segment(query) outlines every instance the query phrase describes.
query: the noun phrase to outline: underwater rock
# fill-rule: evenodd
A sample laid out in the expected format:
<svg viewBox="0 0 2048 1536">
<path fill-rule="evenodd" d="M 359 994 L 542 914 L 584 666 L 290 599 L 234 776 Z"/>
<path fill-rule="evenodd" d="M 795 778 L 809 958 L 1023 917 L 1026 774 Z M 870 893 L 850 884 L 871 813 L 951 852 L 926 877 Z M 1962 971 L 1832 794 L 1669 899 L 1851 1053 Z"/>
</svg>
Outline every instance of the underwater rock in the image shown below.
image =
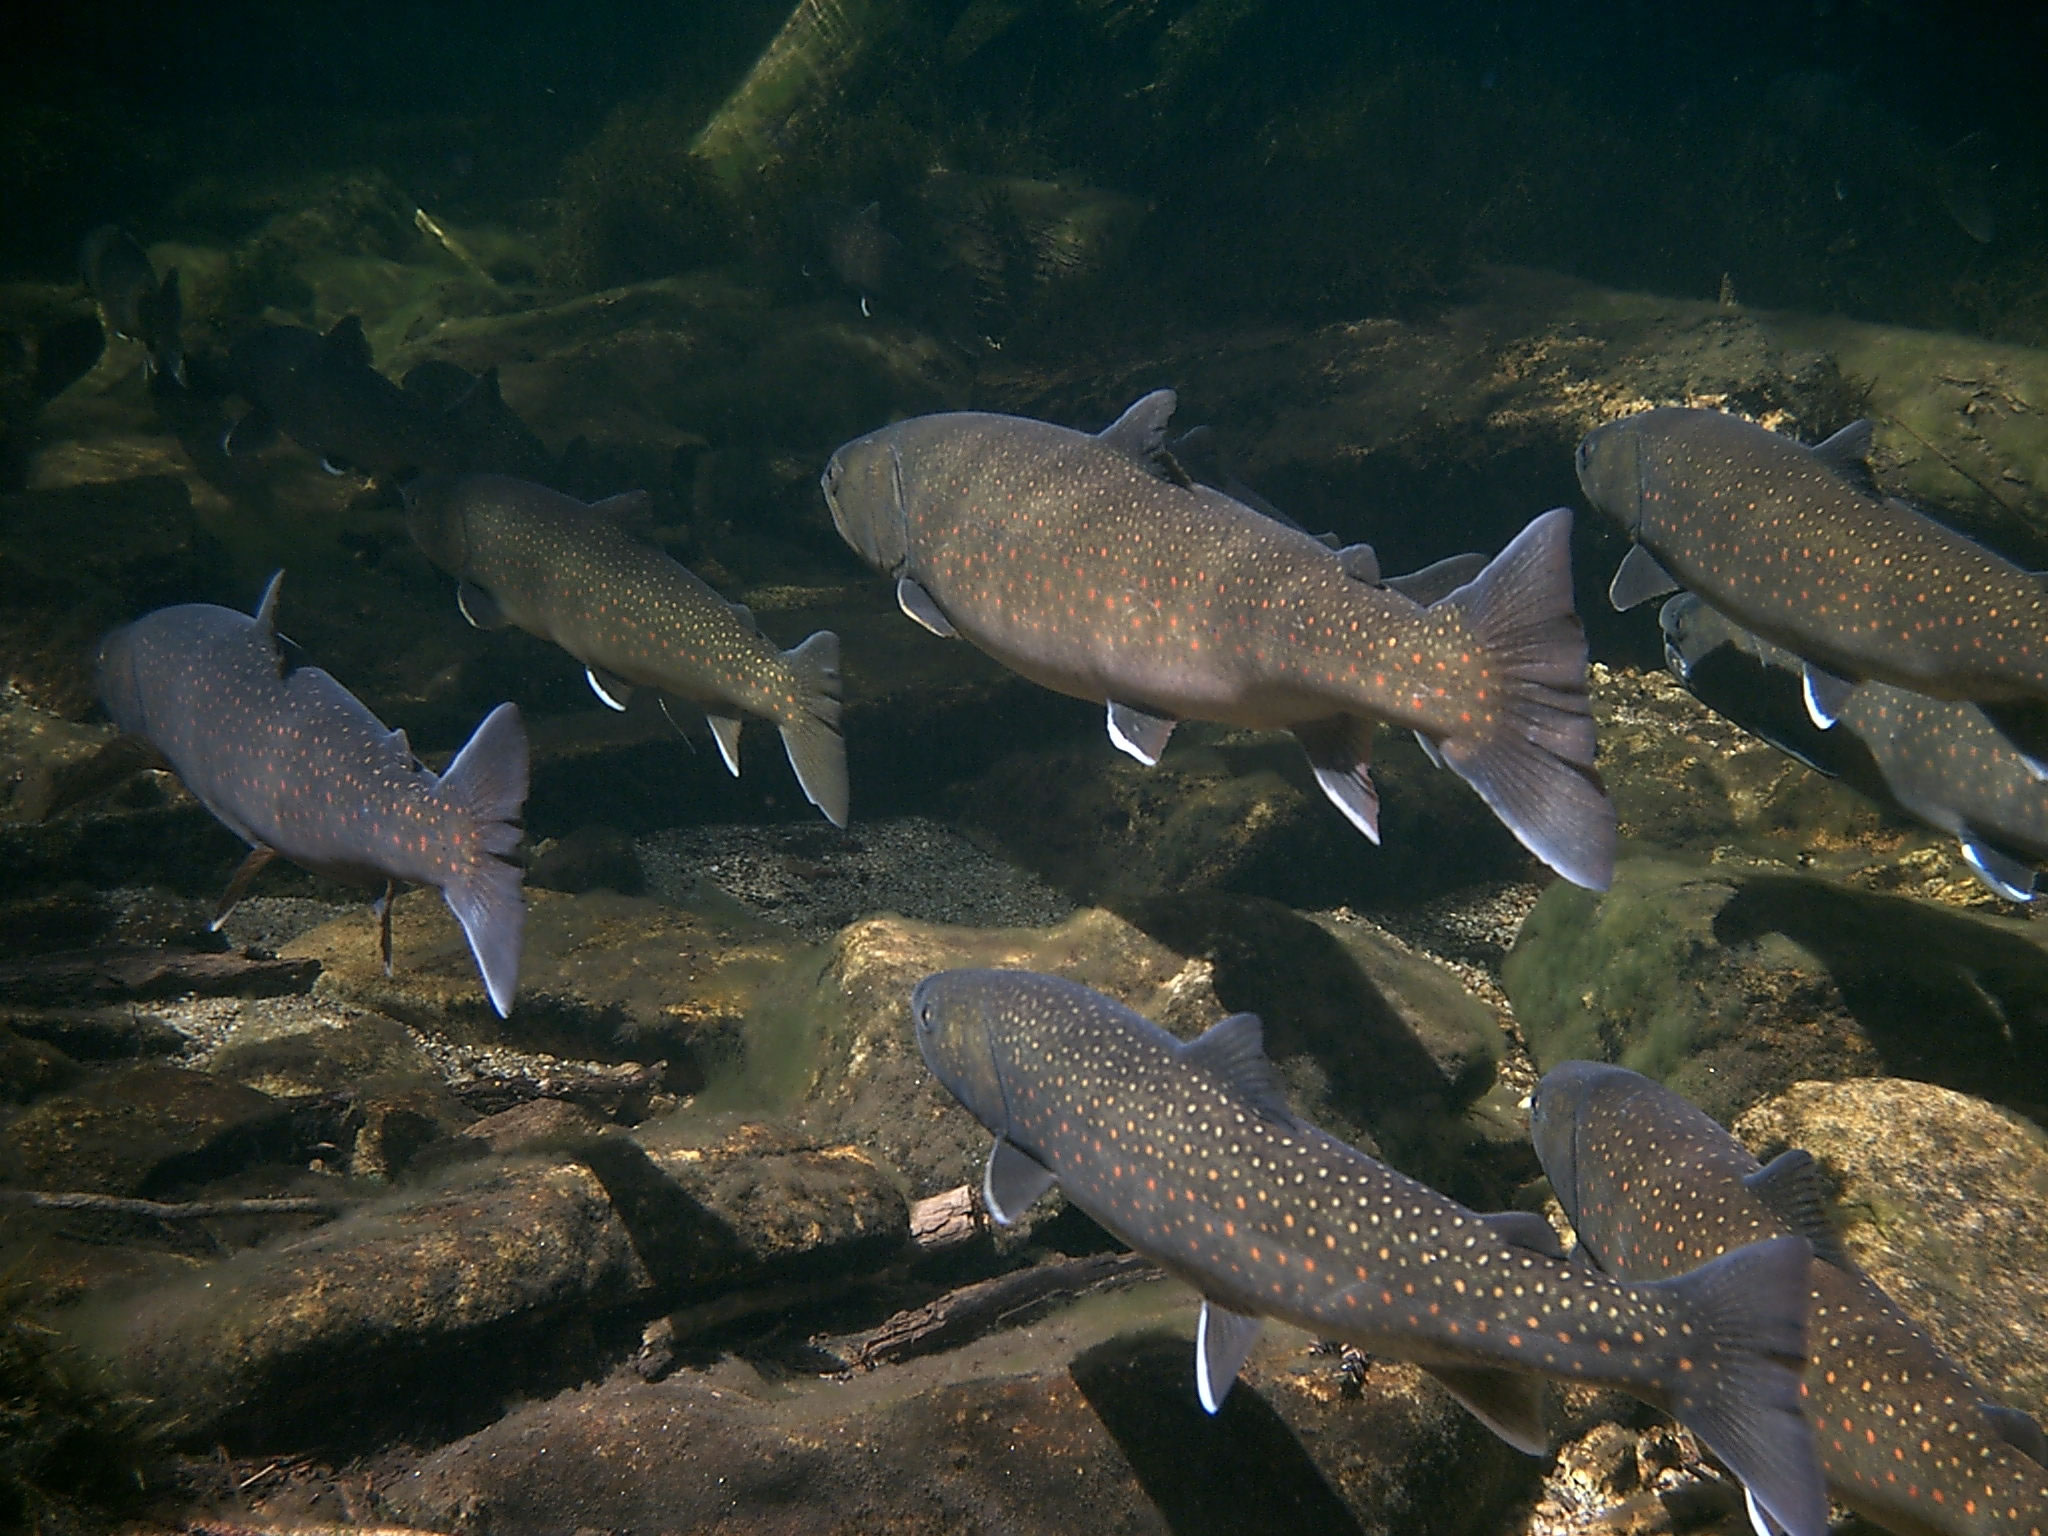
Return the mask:
<svg viewBox="0 0 2048 1536">
<path fill-rule="evenodd" d="M 209 1074 L 152 1064 L 96 1076 L 74 1090 L 44 1097 L 0 1131 L 0 1168 L 9 1184 L 30 1189 L 152 1196 L 234 1171 L 262 1158 L 282 1145 L 289 1107 L 267 1095 Z"/>
<path fill-rule="evenodd" d="M 2048 1269 L 2048 1138 L 2037 1124 L 1964 1094 L 1925 1082 L 1878 1078 L 1843 1082 L 1800 1082 L 1745 1114 L 1734 1128 L 1752 1148 L 1767 1154 L 1789 1146 L 1810 1151 L 1832 1182 L 1834 1219 L 1854 1259 L 1947 1349 L 1977 1369 L 1994 1395 L 2040 1418 L 2048 1415 L 2048 1321 L 2042 1312 L 2039 1279 Z"/>
<path fill-rule="evenodd" d="M 77 1078 L 79 1069 L 76 1063 L 55 1046 L 21 1035 L 0 1023 L 0 1102 L 25 1103 L 45 1093 L 66 1087 Z"/>
<path fill-rule="evenodd" d="M 1574 1057 L 1618 1062 L 1672 1086 L 1723 1123 L 1798 1080 L 1911 1074 L 2040 1115 L 2048 1093 L 2048 1040 L 2029 1022 L 2048 1013 L 2048 952 L 2024 919 L 1989 916 L 1766 868 L 1699 864 L 1639 854 L 1624 859 L 1605 898 L 1555 885 L 1537 902 L 1503 968 L 1503 983 L 1540 1068 Z"/>
</svg>

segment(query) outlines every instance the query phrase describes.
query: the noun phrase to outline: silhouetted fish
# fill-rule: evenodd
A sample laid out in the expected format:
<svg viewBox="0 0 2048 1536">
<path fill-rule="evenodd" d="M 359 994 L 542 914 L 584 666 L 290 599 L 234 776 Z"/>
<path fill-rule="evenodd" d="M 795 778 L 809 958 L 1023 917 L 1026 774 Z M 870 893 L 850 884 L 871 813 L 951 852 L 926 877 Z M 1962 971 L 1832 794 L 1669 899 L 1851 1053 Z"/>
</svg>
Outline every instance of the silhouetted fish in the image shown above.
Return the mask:
<svg viewBox="0 0 2048 1536">
<path fill-rule="evenodd" d="M 1202 1292 L 1195 1371 L 1203 1406 L 1216 1412 L 1267 1315 L 1425 1367 L 1503 1438 L 1534 1455 L 1546 1450 L 1539 1376 L 1619 1387 L 1674 1413 L 1757 1488 L 1760 1501 L 1799 1536 L 1823 1536 L 1827 1511 L 1810 1432 L 1798 1409 L 1807 1242 L 1779 1237 L 1681 1279 L 1631 1286 L 1564 1262 L 1548 1224 L 1528 1213 L 1476 1214 L 1299 1120 L 1288 1109 L 1254 1015 L 1236 1014 L 1186 1045 L 1102 994 L 1061 978 L 1020 971 L 953 970 L 924 978 L 910 1003 L 921 1053 L 941 1082 L 996 1135 L 983 1187 L 991 1216 L 1007 1222 L 1054 1186 L 1108 1230 Z"/>
<path fill-rule="evenodd" d="M 1880 683 L 1859 684 L 1841 701 L 1838 728 L 1822 731 L 1808 720 L 1800 703 L 1800 661 L 1789 652 L 1744 631 L 1688 593 L 1667 600 L 1660 615 L 1670 670 L 1711 708 L 1822 772 L 1834 774 L 1859 792 L 1956 837 L 1965 860 L 1991 890 L 2012 901 L 2032 899 L 2036 866 L 2048 862 L 2048 788 L 1976 705 L 1935 699 Z"/>
<path fill-rule="evenodd" d="M 1977 701 L 2036 763 L 2048 758 L 2048 590 L 2040 579 L 1897 500 L 1876 495 L 1865 468 L 1872 423 L 1859 420 L 1814 449 L 1721 412 L 1671 407 L 1614 421 L 1588 434 L 1577 450 L 1578 477 L 1589 501 L 1622 522 L 1635 542 L 1609 589 L 1614 606 L 1623 609 L 1683 586 L 1747 629 L 1794 652 L 1805 664 L 1806 698 L 1817 725 L 1831 725 L 1854 681 L 1877 680 L 1936 697 Z"/>
<path fill-rule="evenodd" d="M 181 334 L 182 308 L 178 270 L 169 269 L 160 284 L 146 253 L 130 233 L 114 224 L 95 229 L 81 244 L 80 275 L 99 310 L 104 327 L 111 334 L 142 343 L 147 348 L 146 372 L 182 385 L 185 375 Z"/>
<path fill-rule="evenodd" d="M 495 1009 L 508 1014 L 516 992 L 524 914 L 521 867 L 507 860 L 521 838 L 516 824 L 529 785 L 527 740 L 515 705 L 495 708 L 440 777 L 418 765 L 402 731 L 387 730 L 362 703 L 320 668 L 284 669 L 273 625 L 281 572 L 271 580 L 254 617 L 215 605 L 191 604 L 161 608 L 109 634 L 99 649 L 100 694 L 117 726 L 152 743 L 206 808 L 252 847 L 215 915 L 217 927 L 255 873 L 278 853 L 320 875 L 387 886 L 381 909 L 385 963 L 390 961 L 389 883 L 405 881 L 438 887 L 464 931 Z"/>
<path fill-rule="evenodd" d="M 848 802 L 836 634 L 822 630 L 785 653 L 760 634 L 749 611 L 726 601 L 679 562 L 626 534 L 619 518 L 646 503 L 643 491 L 588 505 L 539 485 L 498 475 L 422 478 L 403 487 L 412 535 L 432 561 L 458 578 L 461 610 L 479 628 L 514 625 L 558 645 L 584 664 L 592 689 L 610 708 L 623 709 L 635 685 L 704 707 L 724 761 L 737 776 L 742 713 L 774 721 L 804 794 L 836 825 L 846 825 Z"/>
<path fill-rule="evenodd" d="M 1830 1489 L 1839 1500 L 1889 1530 L 1913 1536 L 1978 1533 L 2048 1536 L 2048 1469 L 2040 1465 L 2041 1431 L 2028 1416 L 1997 1403 L 1853 1264 L 1828 1223 L 1818 1170 L 1807 1153 L 1792 1150 L 1765 1166 L 1709 1117 L 1671 1090 L 1623 1068 L 1568 1061 L 1545 1075 L 1534 1098 L 1532 1130 L 1539 1157 L 1586 1250 L 1607 1272 L 1628 1280 L 1658 1279 L 1691 1271 L 1746 1245 L 1796 1232 L 1813 1242 L 1808 1368 L 1803 1389 Z"/>
<path fill-rule="evenodd" d="M 1292 731 L 1305 747 L 1323 791 L 1360 830 L 1377 841 L 1377 795 L 1368 776 L 1373 730 L 1381 719 L 1410 729 L 1476 789 L 1526 847 L 1573 882 L 1601 889 L 1611 880 L 1615 814 L 1593 770 L 1595 742 L 1585 683 L 1585 638 L 1571 604 L 1567 510 L 1544 513 L 1480 574 L 1428 608 L 1380 585 L 1377 563 L 1355 571 L 1342 554 L 1207 487 L 1162 479 L 1158 463 L 1175 397 L 1164 389 L 1144 397 L 1099 437 L 1024 418 L 957 412 L 909 419 L 840 447 L 821 479 L 838 531 L 874 567 L 896 578 L 899 605 L 938 635 L 960 635 L 1041 686 L 1106 704 L 1111 740 L 1144 763 L 1154 763 L 1181 717 Z"/>
</svg>

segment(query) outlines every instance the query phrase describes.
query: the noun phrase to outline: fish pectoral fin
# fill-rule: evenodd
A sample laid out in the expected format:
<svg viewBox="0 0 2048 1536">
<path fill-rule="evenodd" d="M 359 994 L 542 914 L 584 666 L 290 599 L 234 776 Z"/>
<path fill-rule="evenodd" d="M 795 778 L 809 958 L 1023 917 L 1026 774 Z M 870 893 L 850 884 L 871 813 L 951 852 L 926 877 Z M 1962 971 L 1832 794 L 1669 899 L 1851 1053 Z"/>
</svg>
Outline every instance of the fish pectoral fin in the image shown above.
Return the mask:
<svg viewBox="0 0 2048 1536">
<path fill-rule="evenodd" d="M 275 850 L 266 845 L 258 844 L 252 848 L 234 872 L 218 903 L 209 924 L 209 931 L 218 932 L 230 914 L 243 898 L 251 882 L 276 856 Z"/>
<path fill-rule="evenodd" d="M 2038 1463 L 2048 1466 L 2048 1440 L 2038 1422 L 2028 1413 L 2004 1404 L 1986 1400 L 1977 1404 L 1980 1411 L 2000 1438 Z"/>
<path fill-rule="evenodd" d="M 1198 1396 L 1206 1413 L 1217 1414 L 1263 1328 L 1263 1319 L 1235 1311 L 1205 1297 L 1198 1320 L 1195 1359 Z"/>
<path fill-rule="evenodd" d="M 585 670 L 588 684 L 600 702 L 612 710 L 622 712 L 628 707 L 633 691 L 633 687 L 615 676 L 596 667 L 587 665 Z"/>
<path fill-rule="evenodd" d="M 1348 820 L 1375 845 L 1380 841 L 1378 825 L 1379 797 L 1369 772 L 1376 721 L 1360 716 L 1337 716 L 1296 726 L 1293 731 L 1306 752 L 1319 787 Z"/>
<path fill-rule="evenodd" d="M 1218 1022 L 1197 1038 L 1179 1045 L 1182 1062 L 1202 1069 L 1251 1103 L 1263 1115 L 1282 1124 L 1295 1124 L 1279 1072 L 1263 1049 L 1263 1022 L 1256 1013 L 1235 1013 Z"/>
<path fill-rule="evenodd" d="M 1751 1491 L 1745 1485 L 1744 1490 L 1745 1507 L 1754 1536 L 1789 1536 L 1784 1528 L 1773 1519 L 1760 1507 Z"/>
<path fill-rule="evenodd" d="M 1133 706 L 1110 700 L 1107 705 L 1107 730 L 1113 745 L 1148 767 L 1155 766 L 1178 722 L 1174 719 L 1150 713 Z"/>
<path fill-rule="evenodd" d="M 1809 717 L 1818 728 L 1825 730 L 1834 728 L 1857 684 L 1807 662 L 1802 662 L 1802 694 Z"/>
<path fill-rule="evenodd" d="M 1616 611 L 1625 611 L 1645 602 L 1681 589 L 1679 585 L 1643 544 L 1632 544 L 1618 567 L 1610 584 L 1609 595 L 1611 604 Z"/>
<path fill-rule="evenodd" d="M 1156 461 L 1167 451 L 1167 429 L 1177 404 L 1177 395 L 1172 389 L 1163 388 L 1146 394 L 1131 405 L 1109 426 L 1097 435 L 1097 440 L 1139 461 L 1142 466 L 1156 473 Z"/>
<path fill-rule="evenodd" d="M 508 627 L 511 622 L 495 598 L 484 589 L 471 582 L 462 581 L 457 588 L 458 606 L 466 620 L 474 627 L 484 630 L 494 630 Z"/>
<path fill-rule="evenodd" d="M 2036 870 L 2028 863 L 1996 847 L 1972 829 L 1965 827 L 1959 839 L 1962 856 L 1983 883 L 2001 898 L 2020 903 L 2030 902 L 2035 895 Z"/>
<path fill-rule="evenodd" d="M 1383 583 L 1381 567 L 1375 549 L 1368 543 L 1355 543 L 1338 548 L 1335 553 L 1340 566 L 1348 577 L 1364 584 L 1377 586 Z"/>
<path fill-rule="evenodd" d="M 1813 455 L 1836 477 L 1857 490 L 1875 495 L 1876 487 L 1868 461 L 1873 447 L 1875 422 L 1866 418 L 1850 423 L 1813 448 Z"/>
<path fill-rule="evenodd" d="M 983 1203 L 991 1218 L 999 1225 L 1012 1226 L 1029 1207 L 1055 1187 L 1057 1181 L 1053 1173 L 1029 1154 L 1004 1138 L 999 1137 L 993 1142 L 984 1175 Z"/>
<path fill-rule="evenodd" d="M 1512 1246 L 1530 1251 L 1555 1260 L 1564 1260 L 1566 1255 L 1560 1236 L 1545 1218 L 1533 1212 L 1501 1211 L 1482 1215 L 1479 1220 L 1500 1240 Z"/>
<path fill-rule="evenodd" d="M 958 633 L 925 589 L 910 577 L 903 577 L 898 581 L 897 594 L 898 605 L 907 617 L 941 638 L 955 638 Z"/>
<path fill-rule="evenodd" d="M 1824 1174 L 1809 1152 L 1793 1147 L 1742 1179 L 1742 1183 L 1787 1227 L 1810 1242 L 1817 1258 L 1850 1274 L 1861 1273 L 1831 1222 L 1828 1212 L 1829 1192 Z"/>
<path fill-rule="evenodd" d="M 1423 1365 L 1423 1369 L 1456 1398 L 1469 1411 L 1510 1446 L 1535 1457 L 1548 1454 L 1549 1442 L 1544 1420 L 1544 1389 L 1541 1379 L 1511 1371 L 1482 1367 Z"/>
<path fill-rule="evenodd" d="M 725 765 L 732 776 L 738 777 L 740 772 L 740 742 L 742 723 L 740 718 L 732 716 L 721 716 L 707 713 L 706 719 Z"/>
<path fill-rule="evenodd" d="M 1398 593 L 1426 607 L 1435 604 L 1477 576 L 1489 562 L 1483 553 L 1472 552 L 1447 557 L 1406 575 L 1388 578 L 1382 583 L 1387 589 Z"/>
</svg>

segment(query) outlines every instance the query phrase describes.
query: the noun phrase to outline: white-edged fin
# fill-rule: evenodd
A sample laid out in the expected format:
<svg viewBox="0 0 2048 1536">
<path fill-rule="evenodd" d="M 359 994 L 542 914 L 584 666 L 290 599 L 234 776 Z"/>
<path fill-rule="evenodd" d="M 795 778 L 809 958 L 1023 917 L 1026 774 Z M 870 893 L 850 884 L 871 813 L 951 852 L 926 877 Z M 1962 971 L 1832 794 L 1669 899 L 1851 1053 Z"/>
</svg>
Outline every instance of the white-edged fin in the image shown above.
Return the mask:
<svg viewBox="0 0 2048 1536">
<path fill-rule="evenodd" d="M 1680 584 L 1668 574 L 1646 547 L 1638 543 L 1632 545 L 1618 567 L 1610 584 L 1609 594 L 1611 605 L 1618 611 L 1625 611 L 1645 602 L 1679 590 Z"/>
<path fill-rule="evenodd" d="M 260 452 L 275 442 L 280 432 L 274 419 L 259 406 L 252 409 L 222 435 L 220 446 L 223 456 L 230 458 Z"/>
<path fill-rule="evenodd" d="M 1107 730 L 1113 745 L 1148 767 L 1155 766 L 1178 722 L 1113 700 L 1107 703 Z"/>
<path fill-rule="evenodd" d="M 1129 407 L 1109 426 L 1097 435 L 1098 441 L 1129 455 L 1149 469 L 1154 459 L 1166 450 L 1168 425 L 1177 405 L 1177 395 L 1172 389 L 1162 388 L 1142 396 Z"/>
<path fill-rule="evenodd" d="M 2048 1440 L 2039 1424 L 2030 1414 L 2002 1403 L 1987 1401 L 1979 1401 L 1978 1408 L 2001 1439 L 2038 1463 L 2048 1466 Z"/>
<path fill-rule="evenodd" d="M 472 855 L 442 886 L 442 895 L 464 931 L 493 1008 L 502 1017 L 509 1014 L 516 994 L 525 911 L 521 888 L 525 869 L 513 857 L 523 834 L 517 824 L 528 788 L 530 759 L 528 744 L 517 707 L 508 702 L 491 711 L 439 780 L 441 795 L 469 813 L 475 835 L 467 844 Z"/>
<path fill-rule="evenodd" d="M 1279 1073 L 1263 1049 L 1263 1021 L 1254 1013 L 1237 1013 L 1218 1022 L 1194 1040 L 1182 1044 L 1179 1052 L 1184 1063 L 1202 1069 L 1252 1105 L 1262 1116 L 1286 1124 L 1294 1123 Z"/>
<path fill-rule="evenodd" d="M 1205 1297 L 1198 1320 L 1195 1357 L 1197 1392 L 1203 1409 L 1211 1415 L 1218 1413 L 1263 1327 L 1262 1319 L 1230 1310 Z"/>
<path fill-rule="evenodd" d="M 917 582 L 906 576 L 900 579 L 897 586 L 897 600 L 903 613 L 918 624 L 941 638 L 956 638 L 957 632 L 928 593 Z"/>
<path fill-rule="evenodd" d="M 495 599 L 483 588 L 466 580 L 458 584 L 457 592 L 458 606 L 464 617 L 472 626 L 482 630 L 494 630 L 508 627 L 511 622 Z"/>
<path fill-rule="evenodd" d="M 1530 1251 L 1555 1260 L 1564 1260 L 1566 1256 L 1560 1236 L 1545 1218 L 1535 1212 L 1501 1211 L 1481 1215 L 1479 1219 L 1496 1237 L 1512 1246 Z"/>
<path fill-rule="evenodd" d="M 1744 1503 L 1752 1529 L 1756 1536 L 1786 1536 L 1784 1529 L 1775 1522 L 1758 1505 L 1753 1494 L 1746 1486 L 1744 1490 Z"/>
<path fill-rule="evenodd" d="M 1471 1413 L 1510 1446 L 1531 1456 L 1546 1456 L 1550 1447 L 1544 1421 L 1544 1388 L 1540 1378 L 1500 1369 L 1426 1365 L 1421 1367 L 1457 1399 Z"/>
<path fill-rule="evenodd" d="M 2016 903 L 2028 903 L 2034 898 L 2036 873 L 2032 866 L 1996 848 L 1966 828 L 1959 840 L 1962 856 L 1983 883 L 1997 895 Z"/>
<path fill-rule="evenodd" d="M 984 1175 L 983 1203 L 990 1217 L 999 1225 L 1012 1226 L 1029 1207 L 1055 1187 L 1056 1176 L 1028 1153 L 999 1136 L 992 1145 Z"/>
<path fill-rule="evenodd" d="M 622 712 L 628 707 L 632 693 L 632 687 L 621 680 L 593 666 L 586 666 L 586 678 L 592 691 L 602 703 L 612 710 Z"/>
<path fill-rule="evenodd" d="M 1835 476 L 1856 489 L 1875 494 L 1875 485 L 1868 461 L 1874 442 L 1874 422 L 1867 418 L 1850 423 L 1813 448 L 1812 453 Z"/>
<path fill-rule="evenodd" d="M 1363 716 L 1335 716 L 1295 726 L 1293 731 L 1307 755 L 1319 787 L 1349 822 L 1375 844 L 1379 844 L 1379 796 L 1369 773 L 1376 722 Z"/>
<path fill-rule="evenodd" d="M 282 568 L 274 572 L 265 587 L 253 616 L 266 638 L 274 638 L 276 626 L 276 614 L 284 572 Z"/>
<path fill-rule="evenodd" d="M 742 722 L 738 717 L 721 716 L 707 713 L 706 718 L 726 767 L 732 776 L 738 777 L 740 772 L 740 742 Z"/>
<path fill-rule="evenodd" d="M 1802 664 L 1802 695 L 1809 717 L 1817 728 L 1824 730 L 1833 728 L 1856 685 L 1807 662 Z"/>
<path fill-rule="evenodd" d="M 1383 580 L 1381 567 L 1374 547 L 1368 543 L 1356 543 L 1336 549 L 1335 555 L 1344 573 L 1352 579 L 1368 585 L 1381 585 Z"/>
<path fill-rule="evenodd" d="M 1481 553 L 1473 552 L 1448 557 L 1405 575 L 1387 578 L 1382 583 L 1386 588 L 1425 606 L 1431 605 L 1474 578 L 1488 564 L 1488 557 Z"/>
<path fill-rule="evenodd" d="M 337 460 L 327 456 L 322 456 L 319 460 L 319 466 L 323 473 L 331 477 L 343 477 L 351 473 L 349 466 L 343 461 Z"/>
<path fill-rule="evenodd" d="M 1441 769 L 1447 766 L 1440 745 L 1431 738 L 1418 730 L 1414 732 L 1415 738 L 1427 758 L 1435 768 Z"/>
<path fill-rule="evenodd" d="M 840 733 L 842 680 L 839 665 L 839 641 L 834 631 L 818 631 L 782 655 L 801 687 L 802 709 L 782 717 L 777 723 L 791 767 L 806 797 L 836 826 L 845 827 L 850 804 L 844 741 Z"/>
<path fill-rule="evenodd" d="M 1828 1187 L 1819 1166 L 1806 1150 L 1792 1147 L 1742 1179 L 1742 1184 L 1790 1229 L 1810 1242 L 1818 1259 L 1851 1274 L 1861 1273 L 1833 1226 L 1828 1213 Z"/>
</svg>

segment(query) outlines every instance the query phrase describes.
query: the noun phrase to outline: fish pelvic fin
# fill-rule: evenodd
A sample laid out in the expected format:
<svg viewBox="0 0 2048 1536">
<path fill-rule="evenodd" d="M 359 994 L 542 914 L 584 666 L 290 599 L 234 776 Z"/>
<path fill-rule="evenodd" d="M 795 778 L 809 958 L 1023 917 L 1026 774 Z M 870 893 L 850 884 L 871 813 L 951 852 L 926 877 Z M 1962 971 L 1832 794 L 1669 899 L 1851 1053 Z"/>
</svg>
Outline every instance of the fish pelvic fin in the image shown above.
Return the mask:
<svg viewBox="0 0 2048 1536">
<path fill-rule="evenodd" d="M 1675 1279 L 1652 1283 L 1692 1326 L 1664 1380 L 1665 1407 L 1714 1452 L 1750 1493 L 1758 1507 L 1791 1536 L 1824 1536 L 1828 1528 L 1826 1486 L 1800 1394 L 1812 1250 L 1804 1237 L 1786 1236 L 1744 1246 Z"/>
<path fill-rule="evenodd" d="M 442 795 L 470 815 L 476 834 L 469 863 L 453 872 L 442 888 L 442 895 L 463 929 L 495 1011 L 508 1017 L 517 990 L 525 911 L 522 890 L 524 869 L 510 858 L 523 835 L 517 824 L 529 786 L 529 746 L 517 706 L 509 701 L 490 712 L 439 780 Z"/>
<path fill-rule="evenodd" d="M 779 721 L 781 737 L 794 774 L 806 796 L 835 827 L 846 827 L 849 811 L 849 790 L 844 741 L 840 728 L 843 684 L 839 663 L 839 639 L 833 631 L 819 631 L 783 655 L 800 683 L 800 709 Z"/>
<path fill-rule="evenodd" d="M 1490 735 L 1447 736 L 1438 743 L 1444 762 L 1477 791 L 1524 847 L 1570 882 L 1603 891 L 1612 881 L 1616 841 L 1616 812 L 1595 769 L 1595 731 L 1586 682 L 1587 643 L 1573 604 L 1569 550 L 1572 512 L 1558 507 L 1534 519 L 1477 577 L 1441 601 L 1461 611 L 1495 674 L 1497 698 Z"/>
</svg>

